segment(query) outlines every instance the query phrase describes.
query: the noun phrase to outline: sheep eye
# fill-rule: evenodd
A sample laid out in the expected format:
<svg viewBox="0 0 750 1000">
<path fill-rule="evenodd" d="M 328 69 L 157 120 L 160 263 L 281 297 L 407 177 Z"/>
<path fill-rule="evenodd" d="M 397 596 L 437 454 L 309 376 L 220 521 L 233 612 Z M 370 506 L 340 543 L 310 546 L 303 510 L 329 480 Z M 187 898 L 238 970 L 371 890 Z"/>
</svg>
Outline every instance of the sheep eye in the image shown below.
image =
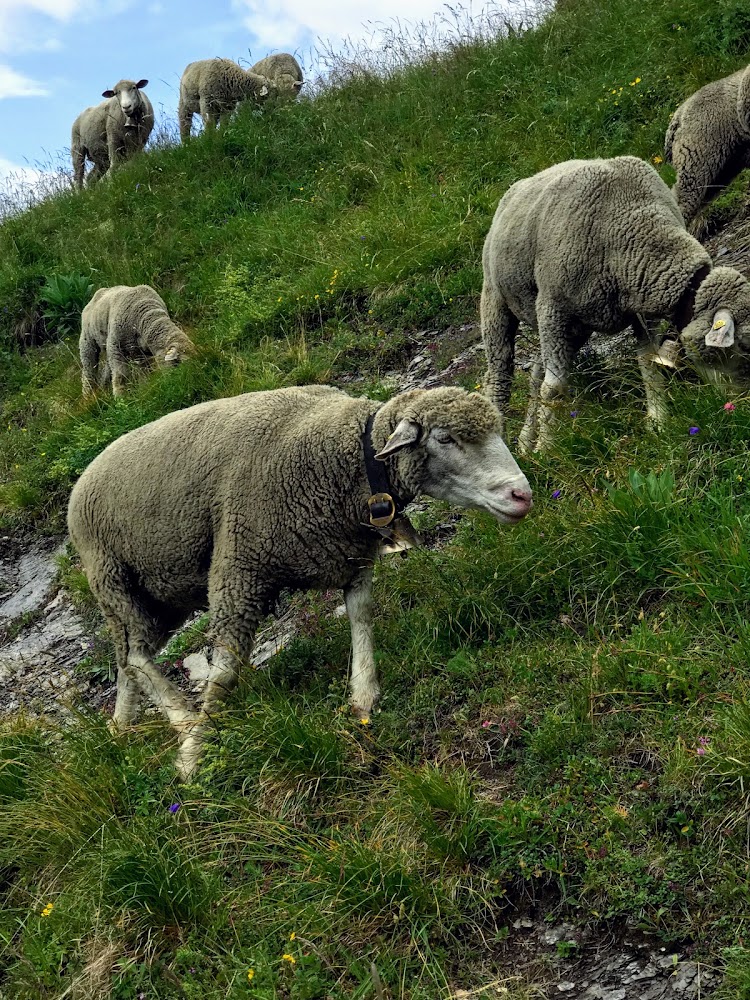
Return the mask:
<svg viewBox="0 0 750 1000">
<path fill-rule="evenodd" d="M 443 432 L 435 435 L 435 438 L 438 443 L 445 445 L 457 443 L 450 434 Z"/>
</svg>

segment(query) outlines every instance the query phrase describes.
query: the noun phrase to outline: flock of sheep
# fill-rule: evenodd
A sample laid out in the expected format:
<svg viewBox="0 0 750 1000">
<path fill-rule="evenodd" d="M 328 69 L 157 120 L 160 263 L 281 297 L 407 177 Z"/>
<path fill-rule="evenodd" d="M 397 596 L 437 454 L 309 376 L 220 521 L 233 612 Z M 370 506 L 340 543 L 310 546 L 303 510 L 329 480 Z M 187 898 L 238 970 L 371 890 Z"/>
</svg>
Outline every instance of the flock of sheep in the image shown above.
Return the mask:
<svg viewBox="0 0 750 1000">
<path fill-rule="evenodd" d="M 247 71 L 229 59 L 218 58 L 196 61 L 186 67 L 181 77 L 178 116 L 181 140 L 185 142 L 190 136 L 193 114 L 200 114 L 205 127 L 215 127 L 232 113 L 241 101 L 251 100 L 260 105 L 269 96 L 297 96 L 303 84 L 302 70 L 296 59 L 289 52 L 266 56 Z M 106 100 L 83 111 L 74 122 L 71 135 L 71 154 L 76 186 L 83 187 L 86 160 L 94 165 L 85 180 L 91 185 L 145 148 L 154 126 L 154 111 L 148 96 L 143 92 L 149 80 L 134 81 L 123 79 L 102 94 Z"/>
<path fill-rule="evenodd" d="M 664 416 L 663 369 L 675 352 L 685 352 L 709 378 L 721 370 L 742 374 L 750 353 L 750 283 L 734 268 L 717 267 L 684 222 L 750 161 L 750 67 L 698 91 L 675 112 L 665 142 L 679 180 L 671 191 L 650 164 L 631 156 L 564 162 L 514 184 L 501 199 L 484 247 L 481 324 L 487 359 L 486 396 L 454 388 L 406 391 L 384 404 L 320 386 L 251 393 L 201 404 L 169 414 L 118 439 L 90 464 L 74 487 L 69 506 L 69 530 L 113 637 L 119 670 L 114 725 L 132 724 L 142 693 L 160 708 L 179 735 L 178 771 L 185 779 L 194 772 L 212 714 L 237 681 L 240 664 L 251 656 L 255 630 L 282 589 L 343 588 L 352 633 L 351 706 L 365 723 L 378 699 L 372 632 L 372 567 L 381 550 L 408 547 L 414 538 L 403 508 L 420 493 L 490 513 L 503 523 L 517 524 L 532 508 L 532 490 L 502 438 L 513 373 L 515 334 L 521 321 L 539 333 L 540 356 L 532 372 L 528 413 L 519 441 L 522 451 L 548 448 L 573 357 L 593 331 L 635 330 L 650 420 L 657 428 Z M 110 380 L 115 394 L 125 391 L 128 361 L 147 354 L 166 364 L 176 363 L 194 351 L 189 339 L 170 319 L 162 299 L 148 286 L 99 289 L 83 312 L 81 342 L 84 393 Z M 185 139 L 196 109 L 208 124 L 226 115 L 244 96 L 259 100 L 273 86 L 298 91 L 302 78 L 287 61 L 282 82 L 265 60 L 247 73 L 224 59 L 189 65 L 180 88 L 180 129 Z M 211 616 L 212 666 L 201 709 L 193 708 L 153 661 L 170 632 L 207 603 Z M 119 83 L 93 116 L 108 136 L 110 170 L 125 147 L 120 139 L 109 140 L 109 116 L 136 132 L 149 114 L 140 83 Z M 666 342 L 648 328 L 655 320 L 668 320 L 676 331 Z"/>
</svg>

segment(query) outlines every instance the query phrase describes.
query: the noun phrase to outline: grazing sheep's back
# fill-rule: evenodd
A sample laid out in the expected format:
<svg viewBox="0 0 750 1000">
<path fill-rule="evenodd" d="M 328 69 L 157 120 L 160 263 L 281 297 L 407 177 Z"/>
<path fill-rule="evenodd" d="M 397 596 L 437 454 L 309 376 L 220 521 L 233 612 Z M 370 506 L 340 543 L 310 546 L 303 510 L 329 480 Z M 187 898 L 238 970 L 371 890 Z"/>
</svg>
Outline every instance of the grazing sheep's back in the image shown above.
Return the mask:
<svg viewBox="0 0 750 1000">
<path fill-rule="evenodd" d="M 697 91 L 678 107 L 669 124 L 665 139 L 665 159 L 673 164 L 677 175 L 674 192 L 685 219 L 689 222 L 697 215 L 703 204 L 711 200 L 745 167 L 750 166 L 750 66 L 725 78 L 711 82 Z"/>
<path fill-rule="evenodd" d="M 204 601 L 210 557 L 220 558 L 222 527 L 242 536 L 248 561 L 262 561 L 271 577 L 276 571 L 288 584 L 341 586 L 353 572 L 352 550 L 364 556 L 373 543 L 369 538 L 352 539 L 348 521 L 356 524 L 367 493 L 358 429 L 377 405 L 369 400 L 356 400 L 325 386 L 248 394 L 212 401 L 170 414 L 115 441 L 85 470 L 72 492 L 69 510 L 70 534 L 87 567 L 106 548 L 107 556 L 129 566 L 153 598 L 177 606 L 199 606 Z M 317 501 L 317 497 L 341 497 L 341 507 Z M 331 549 L 339 538 L 342 556 L 337 559 Z"/>
<path fill-rule="evenodd" d="M 301 66 L 293 55 L 289 53 L 275 53 L 260 60 L 251 67 L 251 71 L 272 81 L 282 91 L 298 93 L 302 86 L 304 78 Z"/>
<path fill-rule="evenodd" d="M 485 282 L 501 291 L 516 316 L 536 327 L 536 302 L 539 288 L 571 305 L 578 321 L 601 330 L 619 330 L 628 325 L 630 314 L 664 315 L 680 293 L 675 294 L 676 283 L 688 281 L 700 265 L 709 261 L 708 253 L 687 233 L 676 201 L 653 167 L 634 157 L 620 157 L 609 160 L 574 160 L 559 164 L 514 184 L 500 202 L 486 241 L 483 255 Z"/>
</svg>

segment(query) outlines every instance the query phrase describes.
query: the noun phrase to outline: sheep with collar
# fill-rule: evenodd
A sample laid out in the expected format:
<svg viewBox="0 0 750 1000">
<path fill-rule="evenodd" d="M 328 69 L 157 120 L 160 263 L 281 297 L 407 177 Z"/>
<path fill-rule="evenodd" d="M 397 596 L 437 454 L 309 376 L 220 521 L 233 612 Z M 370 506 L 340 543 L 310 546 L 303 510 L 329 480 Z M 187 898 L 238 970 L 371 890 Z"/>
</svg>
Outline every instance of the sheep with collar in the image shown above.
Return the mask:
<svg viewBox="0 0 750 1000">
<path fill-rule="evenodd" d="M 725 78 L 709 83 L 690 96 L 674 113 L 667 130 L 665 140 L 665 159 L 673 165 L 678 176 L 673 190 L 685 219 L 689 223 L 698 213 L 703 204 L 711 200 L 744 169 L 750 167 L 750 66 Z"/>
<path fill-rule="evenodd" d="M 564 395 L 573 358 L 594 330 L 613 333 L 631 326 L 636 337 L 639 364 L 644 381 L 649 421 L 658 428 L 665 414 L 661 347 L 652 342 L 644 321 L 672 319 L 687 353 L 701 356 L 707 368 L 728 367 L 750 348 L 750 284 L 737 270 L 714 267 L 706 250 L 687 230 L 673 194 L 650 165 L 632 156 L 608 159 L 574 160 L 558 164 L 512 185 L 500 201 L 483 250 L 484 280 L 480 305 L 482 334 L 487 356 L 486 391 L 502 414 L 510 399 L 516 334 L 521 320 L 538 332 L 541 356 L 532 370 L 529 408 L 519 442 L 524 450 L 542 450 L 552 443 L 553 411 Z"/>
<path fill-rule="evenodd" d="M 75 184 L 80 189 L 83 185 L 86 159 L 94 164 L 86 182 L 93 183 L 139 152 L 145 147 L 154 125 L 153 107 L 147 95 L 143 91 L 149 80 L 142 79 L 137 82 L 130 80 L 121 80 L 111 89 L 103 91 L 103 95 L 107 100 L 86 109 L 77 117 L 72 127 L 71 148 Z"/>
<path fill-rule="evenodd" d="M 181 141 L 185 142 L 190 137 L 193 115 L 199 112 L 206 127 L 214 127 L 228 118 L 241 101 L 251 100 L 260 105 L 275 90 L 275 86 L 265 77 L 257 74 L 251 70 L 245 70 L 232 60 L 221 58 L 194 61 L 185 68 L 181 78 L 178 111 L 178 117 Z"/>
<path fill-rule="evenodd" d="M 181 736 L 178 771 L 188 777 L 197 764 L 208 719 L 221 699 L 236 685 L 240 663 L 250 658 L 255 630 L 281 590 L 342 588 L 352 631 L 351 706 L 361 718 L 368 718 L 379 696 L 372 640 L 372 573 L 384 531 L 400 508 L 421 493 L 491 513 L 502 523 L 517 524 L 532 505 L 529 485 L 498 432 L 498 413 L 482 395 L 452 388 L 408 391 L 383 404 L 322 385 L 252 393 L 206 402 L 167 415 L 116 440 L 88 466 L 71 492 L 68 527 L 114 640 L 118 666 L 118 691 L 113 723 L 122 727 L 134 721 L 141 691 L 159 707 Z M 201 711 L 196 712 L 155 666 L 153 657 L 168 636 L 195 609 L 209 606 L 214 655 Z M 382 479 L 390 486 L 381 496 Z"/>
<path fill-rule="evenodd" d="M 159 365 L 175 366 L 194 353 L 195 348 L 188 336 L 170 319 L 165 302 L 152 287 L 147 285 L 127 286 L 121 285 L 98 289 L 83 309 L 81 320 L 82 325 L 79 346 L 82 369 L 82 387 L 84 396 L 93 393 L 98 385 L 104 387 L 111 382 L 113 394 L 119 396 L 124 394 L 130 365 L 152 357 Z M 98 371 L 102 352 L 107 356 L 102 371 Z"/>
<path fill-rule="evenodd" d="M 266 78 L 274 84 L 280 93 L 296 97 L 302 88 L 304 80 L 302 69 L 295 57 L 289 53 L 275 53 L 260 60 L 251 67 L 250 71 Z"/>
</svg>

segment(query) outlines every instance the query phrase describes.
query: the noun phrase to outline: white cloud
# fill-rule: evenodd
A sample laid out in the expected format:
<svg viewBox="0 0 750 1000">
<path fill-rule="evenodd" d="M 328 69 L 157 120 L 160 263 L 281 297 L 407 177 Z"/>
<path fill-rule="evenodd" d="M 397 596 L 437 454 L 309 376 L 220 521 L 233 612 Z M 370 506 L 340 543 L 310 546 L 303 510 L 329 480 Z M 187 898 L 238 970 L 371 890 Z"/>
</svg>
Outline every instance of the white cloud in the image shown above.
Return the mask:
<svg viewBox="0 0 750 1000">
<path fill-rule="evenodd" d="M 50 29 L 54 29 L 55 25 L 69 22 L 75 15 L 96 9 L 96 0 L 0 0 L 0 51 L 5 52 L 49 50 L 57 47 L 59 43 L 50 34 Z"/>
<path fill-rule="evenodd" d="M 4 98 L 39 96 L 44 96 L 48 94 L 48 90 L 41 84 L 17 72 L 7 65 L 0 64 L 0 101 Z"/>
<path fill-rule="evenodd" d="M 44 171 L 15 163 L 7 158 L 0 157 L 0 186 L 7 186 L 16 187 L 32 185 L 36 184 L 44 175 Z"/>
<path fill-rule="evenodd" d="M 271 6 L 264 0 L 233 0 L 234 8 L 245 13 L 244 23 L 260 40 L 262 46 L 292 50 L 308 41 L 310 37 L 335 40 L 350 37 L 354 39 L 368 37 L 374 25 L 392 23 L 397 19 L 408 22 L 428 21 L 447 9 L 444 0 L 381 0 L 350 0 L 346 3 L 335 0 L 279 0 Z"/>
</svg>

